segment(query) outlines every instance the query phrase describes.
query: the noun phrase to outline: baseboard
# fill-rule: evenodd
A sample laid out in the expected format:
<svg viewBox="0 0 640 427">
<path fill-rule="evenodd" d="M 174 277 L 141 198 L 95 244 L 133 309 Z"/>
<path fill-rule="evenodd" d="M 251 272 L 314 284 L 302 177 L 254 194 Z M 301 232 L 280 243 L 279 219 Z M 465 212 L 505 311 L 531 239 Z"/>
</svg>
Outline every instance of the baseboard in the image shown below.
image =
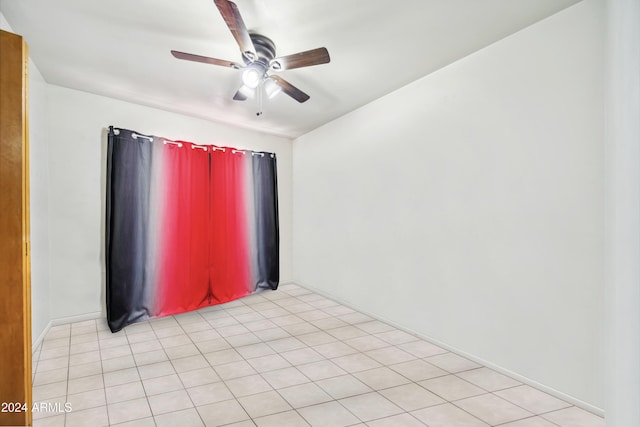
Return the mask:
<svg viewBox="0 0 640 427">
<path fill-rule="evenodd" d="M 42 343 L 44 339 L 44 338 L 52 326 L 52 325 L 51 321 L 49 321 L 42 332 L 32 341 L 32 352 L 36 352 L 35 351 Z"/>
<path fill-rule="evenodd" d="M 514 372 L 441 341 L 425 335 L 397 323 L 391 320 L 370 312 L 346 301 L 336 296 L 296 280 L 290 280 L 286 284 L 293 284 L 307 289 L 362 313 L 372 318 L 383 322 L 405 331 L 422 339 L 445 349 L 517 380 L 521 382 L 574 405 L 580 408 L 599 416 L 604 417 L 605 413 L 603 409 L 590 404 L 567 394 L 535 381 L 527 377 Z"/>
<path fill-rule="evenodd" d="M 105 317 L 102 312 L 96 312 L 92 313 L 89 313 L 53 319 L 50 322 L 52 326 L 56 326 L 61 325 L 78 322 L 89 320 L 99 319 Z"/>
</svg>

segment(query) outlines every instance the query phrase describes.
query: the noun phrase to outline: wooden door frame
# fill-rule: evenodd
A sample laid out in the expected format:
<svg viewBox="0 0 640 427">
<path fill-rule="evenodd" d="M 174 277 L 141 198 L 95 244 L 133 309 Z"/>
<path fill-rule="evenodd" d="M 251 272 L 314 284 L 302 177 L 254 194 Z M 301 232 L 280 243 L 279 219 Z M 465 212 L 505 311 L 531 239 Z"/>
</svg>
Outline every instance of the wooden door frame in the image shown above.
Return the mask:
<svg viewBox="0 0 640 427">
<path fill-rule="evenodd" d="M 26 426 L 32 424 L 32 359 L 30 265 L 28 117 L 27 101 L 28 97 L 28 48 L 22 37 L 5 31 L 0 30 L 0 49 L 2 56 L 0 63 L 0 150 L 0 403 L 0 425 Z"/>
</svg>

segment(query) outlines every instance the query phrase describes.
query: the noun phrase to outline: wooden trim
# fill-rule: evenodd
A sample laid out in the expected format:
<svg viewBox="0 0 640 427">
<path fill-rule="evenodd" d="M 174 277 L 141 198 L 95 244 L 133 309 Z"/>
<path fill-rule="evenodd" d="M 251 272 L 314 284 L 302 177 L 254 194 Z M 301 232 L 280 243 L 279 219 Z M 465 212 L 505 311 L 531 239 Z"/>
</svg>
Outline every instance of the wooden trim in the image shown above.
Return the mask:
<svg viewBox="0 0 640 427">
<path fill-rule="evenodd" d="M 0 49 L 2 56 L 0 63 L 0 166 L 0 252 L 0 402 L 0 425 L 32 425 L 31 407 L 32 403 L 31 318 L 29 221 L 29 149 L 28 144 L 27 81 L 28 49 L 22 37 L 0 30 Z"/>
</svg>

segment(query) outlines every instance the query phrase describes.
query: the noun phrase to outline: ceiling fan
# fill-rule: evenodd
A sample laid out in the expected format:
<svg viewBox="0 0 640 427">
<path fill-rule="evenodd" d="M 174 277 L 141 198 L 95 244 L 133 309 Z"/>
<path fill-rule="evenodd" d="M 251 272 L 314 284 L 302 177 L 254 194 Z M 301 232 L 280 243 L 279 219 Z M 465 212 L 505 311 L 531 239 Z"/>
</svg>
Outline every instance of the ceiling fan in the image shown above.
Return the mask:
<svg viewBox="0 0 640 427">
<path fill-rule="evenodd" d="M 228 0 L 213 0 L 216 5 L 229 29 L 239 46 L 244 64 L 172 50 L 172 55 L 178 59 L 186 60 L 227 67 L 242 70 L 242 78 L 243 84 L 233 97 L 234 100 L 243 101 L 256 91 L 259 97 L 261 96 L 260 86 L 264 87 L 264 92 L 271 98 L 281 91 L 301 103 L 306 101 L 311 97 L 281 77 L 269 72 L 274 72 L 322 64 L 330 62 L 330 57 L 327 49 L 323 47 L 284 56 L 276 57 L 275 43 L 266 36 L 248 31 L 244 23 L 236 4 Z"/>
</svg>

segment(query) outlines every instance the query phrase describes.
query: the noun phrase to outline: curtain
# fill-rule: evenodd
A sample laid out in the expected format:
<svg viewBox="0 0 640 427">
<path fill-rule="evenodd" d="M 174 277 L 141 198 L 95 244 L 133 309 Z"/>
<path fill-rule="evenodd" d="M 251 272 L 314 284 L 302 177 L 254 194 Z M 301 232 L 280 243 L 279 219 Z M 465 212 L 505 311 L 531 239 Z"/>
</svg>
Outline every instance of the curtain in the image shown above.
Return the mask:
<svg viewBox="0 0 640 427">
<path fill-rule="evenodd" d="M 279 278 L 279 246 L 276 159 L 275 154 L 169 140 L 159 137 L 143 135 L 134 131 L 110 127 L 108 138 L 105 241 L 106 283 L 106 304 L 108 325 L 114 333 L 129 324 L 150 318 L 175 314 L 231 301 L 263 289 L 277 289 Z"/>
</svg>

